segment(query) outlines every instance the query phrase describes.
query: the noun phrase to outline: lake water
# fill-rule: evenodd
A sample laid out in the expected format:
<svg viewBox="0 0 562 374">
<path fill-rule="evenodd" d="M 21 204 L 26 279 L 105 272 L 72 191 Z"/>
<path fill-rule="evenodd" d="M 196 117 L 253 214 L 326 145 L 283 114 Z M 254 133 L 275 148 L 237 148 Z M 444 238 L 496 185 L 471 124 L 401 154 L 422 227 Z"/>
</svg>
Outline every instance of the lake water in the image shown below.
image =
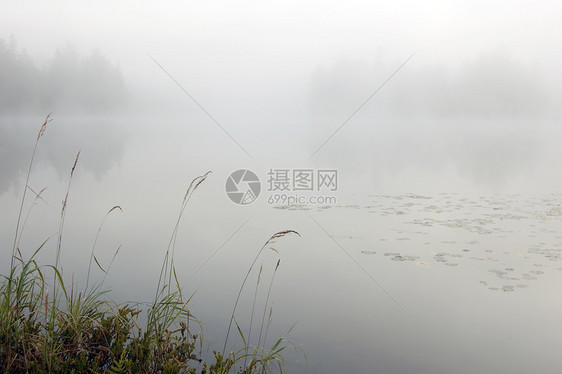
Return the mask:
<svg viewBox="0 0 562 374">
<path fill-rule="evenodd" d="M 314 296 L 303 304 L 312 316 L 299 326 L 307 332 L 314 327 L 304 340 L 311 349 L 308 358 L 318 355 L 322 364 L 313 370 L 320 372 L 444 373 L 553 372 L 560 362 L 556 347 L 561 343 L 561 300 L 556 294 L 562 280 L 561 252 L 562 248 L 560 194 L 537 199 L 521 196 L 465 196 L 451 193 L 428 196 L 411 194 L 401 195 L 370 196 L 361 204 L 304 212 L 311 231 L 306 248 L 315 248 L 316 255 L 309 258 L 310 263 L 330 258 L 321 282 L 332 292 L 308 290 Z"/>
<path fill-rule="evenodd" d="M 267 172 L 271 167 L 302 168 L 308 152 L 295 126 L 262 142 L 251 142 L 250 153 L 261 155 L 257 166 L 221 133 L 201 131 L 191 122 L 140 119 L 120 135 L 104 136 L 119 120 L 88 119 L 75 128 L 71 120 L 59 120 L 52 123 L 38 149 L 38 159 L 29 184 L 37 191 L 47 185 L 43 200 L 35 203 L 20 245 L 27 256 L 46 238 L 51 237 L 39 259 L 45 263 L 53 263 L 59 214 L 76 150 L 83 149 L 69 197 L 62 250 L 64 275 L 82 285 L 89 255 L 101 220 L 110 208 L 119 204 L 124 212 L 113 212 L 106 220 L 95 250 L 99 259 L 107 267 L 116 248 L 122 247 L 105 282 L 118 301 L 150 301 L 154 293 L 160 268 L 187 186 L 193 177 L 214 170 L 192 197 L 180 225 L 175 254 L 176 267 L 186 294 L 194 294 L 190 309 L 204 322 L 205 349 L 221 349 L 236 295 L 253 258 L 271 235 L 282 230 L 295 230 L 300 234 L 282 237 L 264 250 L 250 276 L 235 316 L 241 327 L 247 332 L 259 266 L 263 266 L 251 341 L 255 342 L 268 288 L 276 263 L 280 260 L 266 312 L 272 307 L 272 322 L 268 334 L 269 345 L 296 323 L 287 338 L 306 353 L 307 359 L 289 352 L 287 366 L 293 373 L 554 373 L 562 364 L 558 350 L 562 342 L 562 260 L 562 194 L 556 194 L 558 161 L 546 166 L 544 160 L 556 160 L 561 148 L 548 127 L 537 142 L 542 150 L 524 168 L 502 184 L 493 179 L 484 189 L 466 185 L 446 168 L 428 171 L 411 159 L 415 172 L 403 167 L 394 180 L 368 162 L 344 164 L 337 153 L 305 167 L 338 169 L 340 182 L 334 205 L 267 205 Z M 262 193 L 256 202 L 242 206 L 231 203 L 224 190 L 228 174 L 240 168 L 253 169 L 262 181 Z M 3 258 L 8 259 L 23 185 L 21 174 L 1 196 Z M 379 145 L 402 138 L 409 145 L 422 131 L 405 138 L 410 130 L 399 130 L 374 141 Z M 33 134 L 18 154 L 27 162 L 34 139 Z M 548 184 L 550 174 L 555 182 L 544 190 L 525 185 L 533 174 L 537 185 Z M 228 347 L 242 344 L 233 331 Z M 244 143 L 259 135 L 235 134 Z M 388 157 L 395 161 L 406 156 L 402 151 Z M 9 265 L 5 259 L 0 266 L 4 272 Z M 455 143 L 443 134 L 444 143 Z M 433 165 L 428 153 L 424 161 Z M 537 180 L 537 169 L 544 178 Z"/>
</svg>

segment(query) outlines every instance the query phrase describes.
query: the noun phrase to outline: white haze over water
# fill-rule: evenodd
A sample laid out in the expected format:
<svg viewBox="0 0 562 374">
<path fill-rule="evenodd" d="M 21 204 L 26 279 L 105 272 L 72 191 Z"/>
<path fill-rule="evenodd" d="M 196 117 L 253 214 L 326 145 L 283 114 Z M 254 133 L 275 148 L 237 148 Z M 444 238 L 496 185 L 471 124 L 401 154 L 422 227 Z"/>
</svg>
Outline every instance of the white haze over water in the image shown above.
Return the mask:
<svg viewBox="0 0 562 374">
<path fill-rule="evenodd" d="M 181 225 L 176 256 L 183 282 L 217 249 L 222 248 L 186 285 L 187 293 L 196 292 L 191 308 L 206 323 L 211 347 L 222 345 L 232 303 L 252 257 L 273 232 L 294 228 L 303 235 L 277 241 L 281 265 L 273 293 L 274 320 L 270 336 L 277 337 L 294 322 L 298 322 L 292 337 L 308 354 L 308 369 L 291 358 L 292 372 L 339 373 L 555 372 L 562 363 L 556 351 L 562 341 L 560 286 L 562 279 L 560 218 L 562 143 L 561 115 L 562 91 L 562 6 L 557 2 L 502 1 L 284 2 L 83 2 L 3 4 L 0 37 L 7 42 L 12 34 L 38 68 L 48 68 L 56 50 L 71 44 L 80 56 L 89 56 L 95 48 L 121 71 L 130 97 L 120 110 L 85 113 L 64 104 L 54 109 L 46 134 L 41 140 L 29 185 L 36 191 L 48 187 L 27 221 L 21 245 L 27 255 L 58 230 L 60 207 L 76 152 L 82 150 L 70 193 L 62 254 L 65 275 L 81 282 L 98 225 L 109 208 L 120 204 L 124 213 L 113 213 L 105 223 L 96 252 L 106 265 L 117 247 L 122 245 L 107 281 L 119 300 L 146 301 L 153 296 L 160 265 L 186 189 L 192 179 L 208 170 L 214 171 L 193 196 Z M 0 113 L 0 231 L 4 259 L 9 258 L 26 170 L 37 132 L 47 112 Z M 269 168 L 328 168 L 339 170 L 338 203 L 329 209 L 274 209 L 266 204 L 266 179 Z M 254 171 L 262 180 L 262 196 L 252 205 L 238 206 L 229 201 L 223 189 L 229 173 L 244 167 Z M 312 153 L 414 52 L 414 57 L 309 160 Z M 56 238 L 52 237 L 40 257 L 46 264 L 53 261 Z M 275 265 L 277 255 L 267 252 L 263 268 Z M 196 101 L 189 97 L 153 59 L 157 61 Z M 240 319 L 249 314 L 249 302 L 240 309 Z M 409 318 L 388 294 L 395 298 L 415 319 Z M 367 276 L 361 267 L 374 277 L 384 290 Z"/>
</svg>

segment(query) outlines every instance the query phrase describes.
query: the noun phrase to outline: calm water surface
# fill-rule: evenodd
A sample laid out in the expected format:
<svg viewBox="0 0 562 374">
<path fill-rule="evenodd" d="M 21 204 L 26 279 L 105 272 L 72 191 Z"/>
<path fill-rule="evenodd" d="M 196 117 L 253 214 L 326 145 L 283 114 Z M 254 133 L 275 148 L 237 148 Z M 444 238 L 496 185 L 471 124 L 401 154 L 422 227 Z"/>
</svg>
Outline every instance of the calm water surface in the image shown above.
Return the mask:
<svg viewBox="0 0 562 374">
<path fill-rule="evenodd" d="M 288 228 L 301 233 L 281 238 L 264 250 L 251 273 L 235 317 L 247 333 L 258 270 L 262 267 L 251 342 L 256 343 L 263 310 L 272 311 L 268 345 L 295 325 L 287 338 L 306 353 L 307 358 L 288 352 L 287 361 L 291 373 L 554 373 L 562 364 L 558 350 L 562 342 L 562 260 L 562 195 L 546 193 L 511 194 L 473 193 L 469 188 L 430 193 L 413 188 L 407 193 L 369 193 L 369 184 L 349 180 L 353 168 L 339 167 L 342 185 L 337 204 L 326 206 L 269 206 L 265 195 L 249 206 L 237 206 L 227 199 L 223 186 L 230 171 L 249 166 L 263 178 L 269 165 L 253 166 L 244 156 L 227 158 L 216 154 L 217 147 L 237 155 L 239 151 L 226 139 L 192 137 L 190 128 L 181 123 L 162 134 L 153 123 L 141 124 L 122 150 L 103 142 L 92 142 L 83 153 L 72 185 L 64 232 L 62 263 L 66 278 L 82 285 L 92 244 L 103 216 L 113 205 L 123 206 L 123 213 L 114 212 L 107 219 L 95 250 L 98 257 L 106 267 L 117 247 L 122 247 L 105 282 L 118 301 L 148 302 L 153 297 L 160 267 L 189 180 L 210 169 L 214 172 L 195 194 L 181 222 L 175 253 L 176 267 L 186 294 L 194 295 L 190 305 L 193 313 L 203 321 L 205 352 L 222 347 L 236 294 L 252 260 L 271 234 Z M 64 124 L 51 129 L 40 153 L 29 184 L 38 190 L 47 185 L 44 200 L 35 203 L 20 245 L 27 256 L 46 238 L 51 237 L 39 259 L 44 263 L 53 263 L 61 202 L 67 186 L 68 170 L 80 145 L 64 147 L 54 139 L 65 130 Z M 11 249 L 22 184 L 18 183 L 0 196 L 3 244 Z M 269 304 L 265 307 L 266 293 L 278 259 L 281 263 L 275 277 Z M 104 146 L 113 154 L 122 154 L 118 161 L 102 164 Z M 274 166 L 300 167 L 304 152 L 287 164 L 270 162 Z M 242 343 L 233 332 L 227 346 L 233 350 Z M 52 158 L 68 161 L 58 168 L 45 161 Z M 545 155 L 557 155 L 556 147 L 548 147 Z M 104 128 L 92 128 L 92 133 L 100 136 Z M 353 186 L 363 185 L 363 191 L 351 192 Z M 8 263 L 4 260 L 0 265 L 4 272 Z M 93 276 L 101 281 L 102 273 Z"/>
</svg>

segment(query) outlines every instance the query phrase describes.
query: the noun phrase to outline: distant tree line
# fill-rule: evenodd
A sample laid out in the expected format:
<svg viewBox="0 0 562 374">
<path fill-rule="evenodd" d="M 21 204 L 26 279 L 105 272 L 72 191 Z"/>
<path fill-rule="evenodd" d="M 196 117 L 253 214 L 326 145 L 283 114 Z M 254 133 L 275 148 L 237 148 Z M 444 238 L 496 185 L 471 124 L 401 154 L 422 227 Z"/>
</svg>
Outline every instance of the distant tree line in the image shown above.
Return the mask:
<svg viewBox="0 0 562 374">
<path fill-rule="evenodd" d="M 20 114 L 32 112 L 42 112 L 61 111 L 74 113 L 111 112 L 123 109 L 128 97 L 124 79 L 119 68 L 113 64 L 97 49 L 88 56 L 84 57 L 79 54 L 75 47 L 69 44 L 62 48 L 56 49 L 53 58 L 41 67 L 36 66 L 26 50 L 19 49 L 13 35 L 8 41 L 0 38 L 0 114 Z"/>
<path fill-rule="evenodd" d="M 399 72 L 369 106 L 361 111 L 364 119 L 370 109 L 372 113 L 406 116 L 429 116 L 443 118 L 459 117 L 466 118 L 535 118 L 546 114 L 550 109 L 550 87 L 542 72 L 518 60 L 506 50 L 499 48 L 494 50 L 483 52 L 453 69 L 442 65 L 424 66 L 412 64 Z M 400 61 L 390 64 L 378 61 L 373 64 L 364 61 L 342 60 L 332 66 L 319 68 L 313 73 L 309 89 L 309 102 L 311 114 L 319 117 L 346 116 L 370 95 L 377 86 L 387 78 Z"/>
</svg>

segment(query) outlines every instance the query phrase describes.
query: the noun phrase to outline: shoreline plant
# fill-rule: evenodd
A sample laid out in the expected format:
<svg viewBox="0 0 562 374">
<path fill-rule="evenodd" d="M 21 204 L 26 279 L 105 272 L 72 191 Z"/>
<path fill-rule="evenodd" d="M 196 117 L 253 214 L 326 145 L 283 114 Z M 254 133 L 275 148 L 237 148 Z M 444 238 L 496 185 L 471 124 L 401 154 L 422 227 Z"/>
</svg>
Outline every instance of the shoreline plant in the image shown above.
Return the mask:
<svg viewBox="0 0 562 374">
<path fill-rule="evenodd" d="M 113 212 L 123 209 L 116 205 L 106 213 L 99 227 L 91 250 L 85 287 L 81 289 L 73 282 L 65 282 L 60 262 L 64 224 L 72 178 L 79 159 L 79 151 L 72 167 L 61 212 L 54 265 L 38 263 L 37 256 L 47 243 L 48 238 L 26 259 L 18 245 L 33 206 L 45 189 L 36 194 L 28 185 L 37 147 L 52 118 L 49 113 L 40 129 L 34 146 L 22 196 L 11 253 L 9 274 L 0 275 L 0 367 L 7 373 L 188 373 L 192 374 L 261 373 L 283 372 L 285 350 L 290 347 L 298 349 L 284 338 L 280 338 L 269 348 L 264 348 L 269 324 L 264 328 L 264 322 L 274 278 L 280 263 L 278 260 L 268 289 L 256 347 L 251 347 L 237 322 L 237 328 L 245 347 L 226 353 L 226 345 L 240 296 L 252 269 L 263 250 L 277 239 L 291 233 L 299 234 L 292 230 L 281 231 L 271 236 L 257 254 L 245 277 L 236 299 L 222 353 L 214 350 L 211 359 L 204 360 L 201 334 L 192 332 L 192 325 L 200 326 L 202 322 L 195 318 L 188 307 L 191 297 L 185 298 L 179 282 L 174 262 L 175 245 L 181 219 L 192 195 L 206 179 L 210 171 L 192 180 L 184 196 L 179 214 L 164 256 L 154 299 L 144 311 L 139 305 L 119 304 L 111 300 L 109 290 L 103 288 L 103 283 L 121 247 L 116 250 L 107 268 L 103 268 L 95 253 L 96 244 L 106 218 Z M 100 282 L 90 284 L 90 277 L 93 264 L 105 274 Z M 22 222 L 27 189 L 36 195 Z M 259 279 L 254 294 L 248 336 L 250 340 Z M 141 327 L 138 316 L 146 314 L 146 323 Z"/>
</svg>

